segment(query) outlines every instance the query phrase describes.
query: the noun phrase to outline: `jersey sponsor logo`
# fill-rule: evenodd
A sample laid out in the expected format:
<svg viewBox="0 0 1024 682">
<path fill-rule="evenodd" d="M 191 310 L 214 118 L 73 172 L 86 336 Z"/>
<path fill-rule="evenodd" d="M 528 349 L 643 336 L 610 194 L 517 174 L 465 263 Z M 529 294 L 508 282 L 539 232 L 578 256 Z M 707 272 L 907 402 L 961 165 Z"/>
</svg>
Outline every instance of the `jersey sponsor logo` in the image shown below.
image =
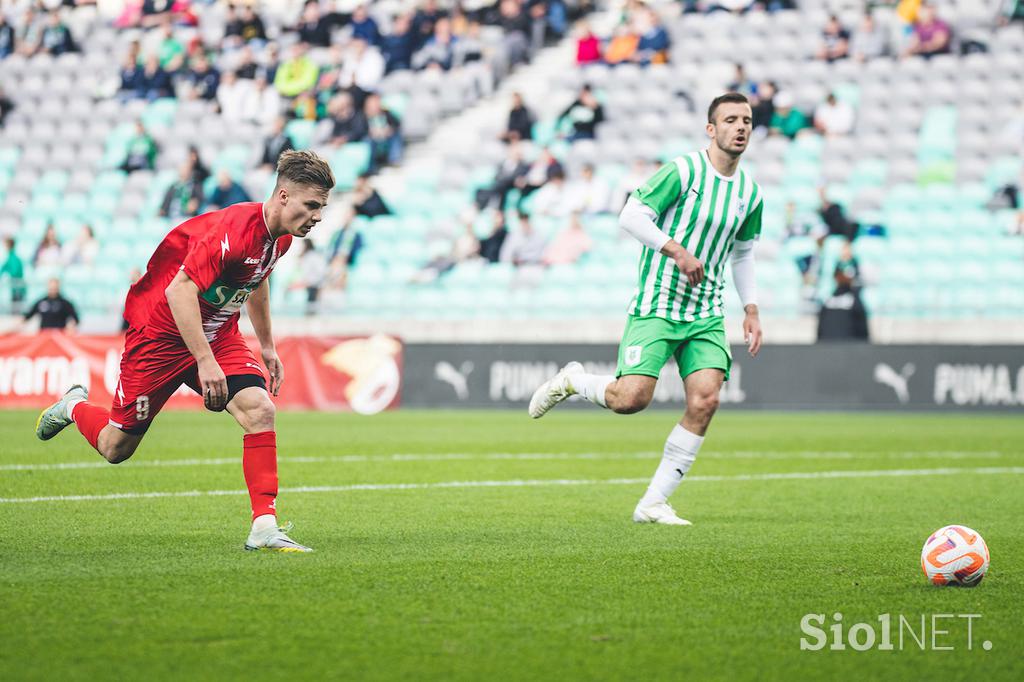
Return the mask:
<svg viewBox="0 0 1024 682">
<path fill-rule="evenodd" d="M 627 366 L 634 366 L 640 363 L 642 358 L 642 353 L 643 347 L 638 345 L 627 346 L 624 359 Z"/>
<path fill-rule="evenodd" d="M 257 265 L 260 263 L 260 259 L 248 257 L 244 259 L 244 263 L 246 264 L 253 265 Z"/>
<path fill-rule="evenodd" d="M 201 294 L 201 298 L 215 307 L 222 309 L 229 308 L 236 311 L 247 299 L 255 287 L 234 288 L 221 280 L 218 280 Z"/>
</svg>

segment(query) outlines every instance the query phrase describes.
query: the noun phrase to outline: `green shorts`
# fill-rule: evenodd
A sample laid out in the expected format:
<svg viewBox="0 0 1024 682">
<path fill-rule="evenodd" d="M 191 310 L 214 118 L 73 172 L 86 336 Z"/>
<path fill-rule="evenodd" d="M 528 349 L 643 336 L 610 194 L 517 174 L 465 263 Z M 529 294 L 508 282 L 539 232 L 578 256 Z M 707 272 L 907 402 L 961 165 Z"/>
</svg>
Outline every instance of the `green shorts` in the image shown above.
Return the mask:
<svg viewBox="0 0 1024 682">
<path fill-rule="evenodd" d="M 616 376 L 635 375 L 660 376 L 661 370 L 671 357 L 675 357 L 682 378 L 700 369 L 721 369 L 728 381 L 732 361 L 730 349 L 726 339 L 723 317 L 713 317 L 692 322 L 676 322 L 656 317 L 641 317 L 629 316 L 619 350 Z"/>
</svg>

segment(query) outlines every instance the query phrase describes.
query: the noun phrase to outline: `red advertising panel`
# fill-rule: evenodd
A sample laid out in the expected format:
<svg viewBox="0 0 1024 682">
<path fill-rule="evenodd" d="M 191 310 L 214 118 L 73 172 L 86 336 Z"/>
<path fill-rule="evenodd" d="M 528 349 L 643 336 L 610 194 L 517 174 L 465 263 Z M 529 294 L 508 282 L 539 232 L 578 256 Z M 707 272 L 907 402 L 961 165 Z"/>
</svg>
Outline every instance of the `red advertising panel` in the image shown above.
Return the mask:
<svg viewBox="0 0 1024 682">
<path fill-rule="evenodd" d="M 402 371 L 402 344 L 392 337 L 378 335 L 369 337 L 283 337 L 277 340 L 277 350 L 284 366 L 285 380 L 276 402 L 278 408 L 347 411 L 371 414 L 398 406 Z M 30 336 L 0 336 L 0 408 L 42 408 L 55 400 L 72 384 L 78 383 L 89 387 L 91 400 L 105 406 L 110 404 L 117 382 L 123 336 L 69 336 L 57 331 Z M 184 385 L 170 400 L 164 409 L 201 409 L 203 400 Z M 256 357 L 260 357 L 258 342 L 252 337 L 248 341 Z"/>
</svg>

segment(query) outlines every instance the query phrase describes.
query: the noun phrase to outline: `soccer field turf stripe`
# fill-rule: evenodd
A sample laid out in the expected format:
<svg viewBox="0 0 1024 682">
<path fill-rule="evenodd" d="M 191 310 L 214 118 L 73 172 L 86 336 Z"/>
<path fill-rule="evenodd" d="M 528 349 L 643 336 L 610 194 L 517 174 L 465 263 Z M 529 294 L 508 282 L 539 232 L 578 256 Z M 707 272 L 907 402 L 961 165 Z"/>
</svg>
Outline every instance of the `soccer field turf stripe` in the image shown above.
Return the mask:
<svg viewBox="0 0 1024 682">
<path fill-rule="evenodd" d="M 660 451 L 625 453 L 399 453 L 387 455 L 289 456 L 280 456 L 279 462 L 289 464 L 333 463 L 378 463 L 420 461 L 539 461 L 580 460 L 624 460 L 656 458 L 662 456 Z M 719 452 L 709 451 L 700 453 L 700 459 L 772 459 L 776 460 L 799 459 L 909 459 L 935 457 L 951 459 L 988 459 L 1001 458 L 1010 454 L 999 451 L 932 451 L 872 452 L 832 451 L 725 451 Z M 241 460 L 240 456 L 223 458 L 194 458 L 158 460 L 134 459 L 122 464 L 120 468 L 155 467 L 238 466 Z M 106 461 L 17 464 L 0 465 L 0 471 L 49 471 L 111 468 Z"/>
<path fill-rule="evenodd" d="M 649 478 L 613 478 L 609 479 L 528 479 L 375 484 L 356 484 L 336 486 L 303 486 L 280 489 L 280 494 L 335 492 L 475 488 L 533 487 L 611 485 L 638 485 L 649 482 Z M 899 469 L 889 470 L 795 472 L 728 475 L 688 476 L 688 482 L 717 482 L 896 477 L 958 475 L 1005 475 L 1024 474 L 1024 467 L 979 467 L 972 468 Z M 164 498 L 247 495 L 246 490 L 132 492 L 89 495 L 66 495 L 17 498 L 0 498 L 0 504 L 7 504 L 68 501 L 99 501 Z"/>
</svg>

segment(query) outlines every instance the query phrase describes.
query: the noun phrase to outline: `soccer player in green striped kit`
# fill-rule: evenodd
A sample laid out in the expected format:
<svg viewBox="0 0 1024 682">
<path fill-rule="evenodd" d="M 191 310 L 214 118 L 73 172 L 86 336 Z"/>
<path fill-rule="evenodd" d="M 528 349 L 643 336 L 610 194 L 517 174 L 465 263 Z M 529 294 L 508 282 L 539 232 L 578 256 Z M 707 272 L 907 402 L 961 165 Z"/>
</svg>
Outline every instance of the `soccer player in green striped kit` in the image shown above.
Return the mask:
<svg viewBox="0 0 1024 682">
<path fill-rule="evenodd" d="M 668 500 L 692 465 L 718 405 L 720 389 L 729 376 L 731 357 L 723 322 L 723 300 L 726 263 L 731 261 L 732 275 L 745 311 L 743 330 L 749 353 L 755 357 L 761 345 L 762 333 L 757 307 L 753 247 L 761 231 L 762 195 L 759 187 L 738 164 L 752 133 L 752 110 L 745 96 L 731 92 L 714 99 L 709 108 L 706 131 L 711 143 L 707 149 L 677 158 L 666 165 L 631 195 L 620 216 L 620 226 L 644 245 L 639 265 L 639 281 L 619 350 L 616 377 L 587 374 L 579 362 L 571 362 L 535 391 L 528 410 L 531 417 L 538 418 L 575 393 L 598 405 L 622 414 L 636 413 L 650 405 L 661 368 L 674 356 L 685 386 L 686 412 L 667 438 L 662 459 L 632 518 L 635 522 L 690 526 L 690 522 L 677 516 Z"/>
</svg>

